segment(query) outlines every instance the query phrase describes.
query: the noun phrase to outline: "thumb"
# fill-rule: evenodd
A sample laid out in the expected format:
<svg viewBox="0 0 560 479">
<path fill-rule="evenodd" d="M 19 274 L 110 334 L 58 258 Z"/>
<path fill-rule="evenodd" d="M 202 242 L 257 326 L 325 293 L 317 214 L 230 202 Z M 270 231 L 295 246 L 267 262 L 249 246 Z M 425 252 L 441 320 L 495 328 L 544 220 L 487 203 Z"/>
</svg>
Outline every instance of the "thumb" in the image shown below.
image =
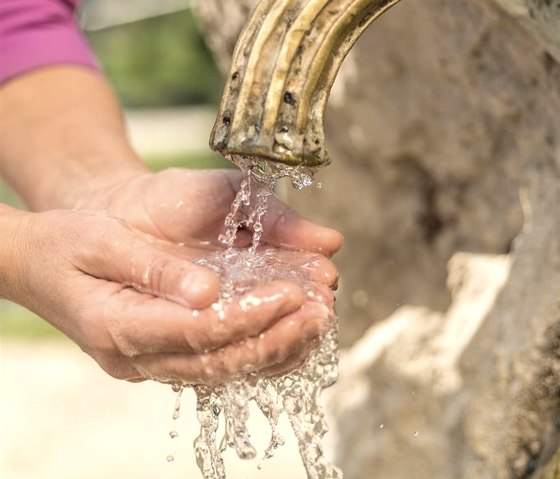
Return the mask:
<svg viewBox="0 0 560 479">
<path fill-rule="evenodd" d="M 217 299 L 220 287 L 220 280 L 217 274 L 208 269 L 158 249 L 156 242 L 124 225 L 119 225 L 111 233 L 107 231 L 100 239 L 101 244 L 94 248 L 96 252 L 84 262 L 84 272 L 96 277 L 124 284 L 142 292 L 151 294 L 196 309 L 206 308 Z"/>
</svg>

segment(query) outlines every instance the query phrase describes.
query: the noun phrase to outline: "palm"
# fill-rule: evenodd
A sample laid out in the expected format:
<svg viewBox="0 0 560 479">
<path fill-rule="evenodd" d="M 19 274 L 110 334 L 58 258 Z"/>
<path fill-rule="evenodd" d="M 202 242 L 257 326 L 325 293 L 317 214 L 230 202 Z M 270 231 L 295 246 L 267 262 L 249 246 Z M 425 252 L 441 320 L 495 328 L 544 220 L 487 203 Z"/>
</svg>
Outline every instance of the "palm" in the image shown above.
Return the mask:
<svg viewBox="0 0 560 479">
<path fill-rule="evenodd" d="M 205 171 L 170 169 L 161 173 L 141 175 L 128 182 L 113 189 L 99 192 L 85 206 L 106 209 L 110 214 L 120 217 L 139 230 L 159 238 L 177 243 L 189 243 L 199 241 L 215 241 L 235 194 L 234 188 L 239 182 L 239 173 L 232 171 Z"/>
<path fill-rule="evenodd" d="M 160 173 L 141 175 L 126 183 L 109 190 L 99 192 L 84 206 L 105 209 L 112 215 L 122 218 L 137 229 L 161 239 L 194 247 L 207 243 L 217 245 L 217 237 L 223 229 L 223 224 L 242 179 L 242 173 L 232 170 L 196 170 L 170 169 Z M 340 247 L 341 239 L 340 235 L 334 231 L 314 224 L 304 220 L 276 199 L 272 199 L 267 217 L 264 221 L 265 230 L 264 239 L 270 244 L 314 251 L 330 256 Z M 249 235 L 241 235 L 240 242 L 248 242 Z"/>
</svg>

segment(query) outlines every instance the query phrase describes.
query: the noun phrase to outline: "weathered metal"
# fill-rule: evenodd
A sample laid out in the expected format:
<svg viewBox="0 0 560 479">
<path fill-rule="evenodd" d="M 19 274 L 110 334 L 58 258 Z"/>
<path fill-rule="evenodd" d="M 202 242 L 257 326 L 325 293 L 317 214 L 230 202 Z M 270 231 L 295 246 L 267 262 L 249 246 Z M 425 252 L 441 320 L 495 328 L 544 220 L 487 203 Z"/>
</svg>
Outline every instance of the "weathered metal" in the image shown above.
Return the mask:
<svg viewBox="0 0 560 479">
<path fill-rule="evenodd" d="M 342 62 L 363 31 L 375 20 L 400 0 L 261 0 L 238 40 L 219 112 L 210 140 L 210 147 L 224 155 L 253 155 L 292 165 L 318 166 L 328 163 L 328 154 L 325 145 L 323 117 L 331 88 Z"/>
</svg>

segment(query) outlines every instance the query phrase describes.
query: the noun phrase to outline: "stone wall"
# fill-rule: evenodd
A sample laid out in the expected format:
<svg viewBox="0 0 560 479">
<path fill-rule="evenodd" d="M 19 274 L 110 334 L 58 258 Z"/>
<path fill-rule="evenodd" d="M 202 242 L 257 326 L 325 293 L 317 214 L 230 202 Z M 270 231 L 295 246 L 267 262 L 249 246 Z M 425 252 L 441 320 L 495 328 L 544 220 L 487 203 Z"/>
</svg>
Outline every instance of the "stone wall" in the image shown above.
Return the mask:
<svg viewBox="0 0 560 479">
<path fill-rule="evenodd" d="M 416 479 L 528 479 L 536 476 L 560 442 L 560 1 L 550 0 L 403 0 L 370 28 L 349 55 L 335 84 L 326 120 L 327 139 L 333 163 L 321 173 L 322 190 L 288 193 L 289 201 L 308 216 L 338 228 L 346 235 L 346 246 L 337 258 L 342 277 L 338 306 L 343 344 L 350 348 L 342 364 L 341 387 L 332 391 L 331 403 L 337 428 L 337 457 L 348 478 Z M 199 13 L 209 31 L 209 40 L 224 65 L 254 0 L 200 0 Z M 354 387 L 351 402 L 346 391 Z"/>
</svg>

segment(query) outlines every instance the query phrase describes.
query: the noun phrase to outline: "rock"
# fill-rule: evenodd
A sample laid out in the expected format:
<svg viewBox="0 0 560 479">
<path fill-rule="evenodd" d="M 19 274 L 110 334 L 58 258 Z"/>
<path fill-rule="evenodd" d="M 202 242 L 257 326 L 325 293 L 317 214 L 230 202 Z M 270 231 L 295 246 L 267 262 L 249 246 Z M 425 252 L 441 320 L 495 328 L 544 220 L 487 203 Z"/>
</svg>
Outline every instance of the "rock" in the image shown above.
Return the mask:
<svg viewBox="0 0 560 479">
<path fill-rule="evenodd" d="M 338 259 L 342 278 L 338 304 L 342 343 L 350 349 L 342 367 L 341 386 L 332 393 L 338 459 L 349 479 L 369 479 L 374 472 L 384 479 L 527 479 L 537 477 L 560 444 L 560 43 L 560 9 L 556 0 L 404 0 L 375 23 L 364 35 L 346 60 L 333 90 L 326 120 L 328 142 L 333 163 L 320 174 L 323 189 L 287 194 L 289 201 L 306 215 L 342 230 L 347 242 Z M 211 43 L 225 63 L 252 0 L 199 0 L 199 7 Z"/>
<path fill-rule="evenodd" d="M 402 306 L 388 319 L 372 327 L 342 358 L 340 381 L 330 397 L 330 412 L 338 426 L 336 456 L 347 477 L 366 477 L 364 471 L 375 471 L 380 478 L 421 478 L 444 479 L 460 477 L 454 465 L 459 459 L 458 452 L 464 441 L 462 433 L 457 431 L 463 419 L 468 396 L 460 369 L 461 358 L 495 303 L 509 276 L 512 264 L 508 256 L 478 255 L 467 253 L 457 253 L 450 262 L 449 285 L 453 293 L 453 306 L 444 315 L 423 307 L 413 306 Z"/>
</svg>

